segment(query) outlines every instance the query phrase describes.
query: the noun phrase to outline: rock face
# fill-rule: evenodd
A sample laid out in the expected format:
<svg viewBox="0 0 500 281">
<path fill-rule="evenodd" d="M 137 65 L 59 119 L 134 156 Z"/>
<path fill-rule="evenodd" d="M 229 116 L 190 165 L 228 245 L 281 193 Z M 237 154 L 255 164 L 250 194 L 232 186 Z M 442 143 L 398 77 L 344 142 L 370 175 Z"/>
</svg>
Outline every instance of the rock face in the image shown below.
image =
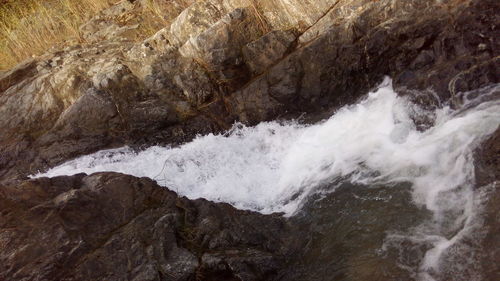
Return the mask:
<svg viewBox="0 0 500 281">
<path fill-rule="evenodd" d="M 300 244 L 300 232 L 279 216 L 264 216 L 201 200 L 190 201 L 156 185 L 150 180 L 109 173 L 27 181 L 26 176 L 80 155 L 126 144 L 135 147 L 157 144 L 180 144 L 197 135 L 223 131 L 236 121 L 251 125 L 262 121 L 303 116 L 308 120 L 320 120 L 342 105 L 354 102 L 387 75 L 393 78 L 396 90 L 427 106 L 449 103 L 459 107 L 459 93 L 500 82 L 499 0 L 324 0 L 312 1 L 290 0 L 247 0 L 157 1 L 168 23 L 153 36 L 139 43 L 134 41 L 139 20 L 118 21 L 146 8 L 149 2 L 145 1 L 122 1 L 80 27 L 87 43 L 53 51 L 25 62 L 0 76 L 0 190 L 0 280 L 281 280 L 288 278 L 282 272 Z M 481 186 L 498 181 L 498 132 L 478 153 L 478 178 Z"/>
<path fill-rule="evenodd" d="M 154 280 L 267 280 L 276 276 L 285 263 L 285 256 L 290 256 L 290 242 L 285 240 L 289 227 L 281 216 L 265 216 L 250 212 L 240 211 L 226 204 L 214 204 L 202 199 L 191 201 L 156 185 L 152 180 L 111 173 L 102 173 L 90 176 L 80 175 L 69 177 L 46 178 L 24 182 L 18 186 L 0 186 L 0 203 L 2 207 L 0 214 L 0 280 L 135 280 L 139 281 Z"/>
<path fill-rule="evenodd" d="M 114 146 L 184 142 L 195 135 L 228 129 L 235 120 L 249 124 L 277 118 L 292 118 L 303 114 L 314 119 L 321 118 L 339 106 L 354 101 L 377 83 L 385 74 L 393 77 L 399 93 L 410 93 L 417 89 L 430 94 L 417 97 L 430 105 L 449 101 L 456 102 L 455 96 L 460 92 L 498 82 L 499 56 L 498 1 L 489 0 L 453 1 L 362 0 L 320 1 L 307 5 L 300 1 L 205 0 L 181 5 L 166 1 L 162 7 L 171 11 L 166 16 L 173 22 L 140 44 L 133 43 L 130 31 L 138 22 L 133 20 L 118 29 L 111 28 L 121 13 L 126 16 L 143 7 L 147 1 L 123 2 L 98 16 L 82 27 L 83 36 L 87 36 L 90 43 L 52 52 L 23 64 L 0 76 L 0 124 L 1 178 L 10 179 L 43 169 L 79 155 Z"/>
</svg>

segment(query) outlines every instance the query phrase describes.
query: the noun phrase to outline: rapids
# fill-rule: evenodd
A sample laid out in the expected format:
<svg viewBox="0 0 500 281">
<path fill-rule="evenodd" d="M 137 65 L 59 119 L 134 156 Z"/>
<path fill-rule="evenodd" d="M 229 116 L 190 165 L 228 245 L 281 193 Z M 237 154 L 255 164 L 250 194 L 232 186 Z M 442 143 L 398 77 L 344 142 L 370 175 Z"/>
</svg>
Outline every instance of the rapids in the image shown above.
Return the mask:
<svg viewBox="0 0 500 281">
<path fill-rule="evenodd" d="M 328 119 L 316 124 L 306 125 L 296 121 L 262 123 L 252 128 L 237 124 L 225 134 L 200 136 L 191 142 L 177 147 L 153 147 L 137 152 L 128 147 L 106 150 L 72 160 L 32 177 L 40 177 L 111 171 L 152 178 L 160 184 L 190 198 L 204 198 L 219 202 L 227 202 L 238 208 L 256 211 L 266 214 L 280 212 L 289 217 L 294 217 L 329 196 L 335 197 L 336 190 L 348 183 L 354 195 L 357 189 L 384 188 L 408 190 L 409 198 L 406 204 L 411 208 L 422 211 L 417 223 L 404 229 L 384 229 L 384 242 L 378 249 L 383 252 L 395 247 L 404 250 L 406 243 L 425 245 L 425 250 L 416 263 L 397 262 L 401 268 L 406 268 L 412 278 L 423 280 L 439 280 L 439 272 L 451 266 L 447 260 L 457 260 L 456 255 L 464 255 L 465 249 L 451 258 L 450 249 L 457 249 L 455 245 L 480 227 L 480 212 L 486 196 L 475 191 L 473 152 L 500 125 L 500 100 L 487 97 L 500 89 L 500 85 L 483 89 L 478 99 L 477 92 L 462 94 L 461 108 L 455 110 L 445 104 L 432 110 L 422 108 L 405 97 L 397 96 L 388 77 L 380 86 L 356 104 L 343 107 Z M 417 122 L 424 119 L 428 122 L 424 130 Z"/>
</svg>

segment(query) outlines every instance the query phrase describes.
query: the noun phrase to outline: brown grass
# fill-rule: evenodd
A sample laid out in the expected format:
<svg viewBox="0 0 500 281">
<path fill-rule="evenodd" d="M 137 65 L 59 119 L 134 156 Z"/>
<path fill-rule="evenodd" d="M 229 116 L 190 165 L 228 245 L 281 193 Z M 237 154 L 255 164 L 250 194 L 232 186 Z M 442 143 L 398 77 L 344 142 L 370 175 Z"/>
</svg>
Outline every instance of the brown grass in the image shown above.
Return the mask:
<svg viewBox="0 0 500 281">
<path fill-rule="evenodd" d="M 8 69 L 31 57 L 41 55 L 54 46 L 69 45 L 79 43 L 85 43 L 79 30 L 80 26 L 99 12 L 121 0 L 0 0 L 0 70 Z M 151 35 L 167 23 L 161 15 L 161 9 L 155 0 L 149 0 L 146 8 L 141 11 L 141 38 L 136 39 L 141 40 Z M 187 0 L 179 0 L 183 2 Z"/>
<path fill-rule="evenodd" d="M 264 34 L 265 34 L 272 30 L 272 28 L 265 18 L 262 13 L 259 9 L 256 0 L 247 0 L 248 4 L 253 10 L 254 14 L 256 17 L 258 21 L 259 27 L 263 33 Z"/>
<path fill-rule="evenodd" d="M 78 28 L 83 21 L 103 9 L 109 7 L 110 3 L 106 0 L 51 0 L 47 1 L 25 0 L 19 1 L 10 1 L 1 5 L 0 10 L 0 69 L 6 69 L 32 56 L 40 55 L 51 47 L 67 40 L 81 40 Z"/>
<path fill-rule="evenodd" d="M 86 43 L 79 29 L 80 26 L 101 11 L 118 2 L 127 0 L 0 0 L 0 70 L 6 70 L 31 57 L 41 55 L 54 46 L 58 47 L 80 43 Z M 185 8 L 192 4 L 196 0 L 147 0 L 145 6 L 137 16 L 140 17 L 140 37 L 134 39 L 139 41 L 152 35 L 159 29 L 166 25 Z M 261 12 L 256 0 L 247 0 L 248 5 L 252 8 L 259 22 L 260 28 L 264 34 L 272 29 Z"/>
</svg>

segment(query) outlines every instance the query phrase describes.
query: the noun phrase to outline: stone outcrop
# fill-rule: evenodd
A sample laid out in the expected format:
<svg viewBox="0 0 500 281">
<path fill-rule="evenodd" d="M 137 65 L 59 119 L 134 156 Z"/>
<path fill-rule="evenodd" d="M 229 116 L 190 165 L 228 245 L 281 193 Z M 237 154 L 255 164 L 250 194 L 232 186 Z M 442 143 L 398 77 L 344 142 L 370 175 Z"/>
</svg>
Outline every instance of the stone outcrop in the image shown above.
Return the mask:
<svg viewBox="0 0 500 281">
<path fill-rule="evenodd" d="M 138 21 L 129 15 L 144 6 L 147 1 L 123 2 L 98 16 L 82 27 L 83 36 L 96 37 L 87 43 L 52 52 L 21 65 L 1 76 L 0 114 L 5 117 L 0 120 L 1 177 L 10 179 L 49 167 L 73 157 L 107 147 L 122 145 L 148 145 L 156 143 L 179 143 L 190 139 L 195 135 L 227 129 L 235 120 L 250 124 L 277 118 L 293 118 L 305 113 L 307 118 L 320 119 L 340 105 L 354 101 L 388 74 L 394 78 L 396 88 L 402 93 L 425 92 L 417 98 L 430 105 L 449 101 L 456 102 L 455 96 L 461 92 L 498 82 L 499 50 L 497 23 L 498 2 L 489 0 L 452 1 L 358 0 L 318 1 L 314 4 L 305 4 L 301 1 L 274 0 L 270 1 L 205 0 L 185 3 L 186 9 L 171 8 L 180 13 L 176 18 L 169 14 L 172 23 L 141 43 L 134 43 L 124 30 L 132 30 Z M 133 18 L 117 30 L 109 31 L 121 14 L 126 18 Z"/>
<path fill-rule="evenodd" d="M 237 210 L 227 204 L 215 204 L 202 199 L 191 201 L 157 185 L 149 179 L 110 173 L 102 173 L 88 176 L 82 174 L 70 177 L 45 178 L 27 181 L 17 186 L 0 186 L 0 203 L 2 207 L 0 214 L 0 280 L 9 280 L 188 280 L 266 280 L 276 277 L 290 255 L 291 240 L 287 240 L 289 227 L 280 215 L 264 216 L 256 213 Z"/>
</svg>

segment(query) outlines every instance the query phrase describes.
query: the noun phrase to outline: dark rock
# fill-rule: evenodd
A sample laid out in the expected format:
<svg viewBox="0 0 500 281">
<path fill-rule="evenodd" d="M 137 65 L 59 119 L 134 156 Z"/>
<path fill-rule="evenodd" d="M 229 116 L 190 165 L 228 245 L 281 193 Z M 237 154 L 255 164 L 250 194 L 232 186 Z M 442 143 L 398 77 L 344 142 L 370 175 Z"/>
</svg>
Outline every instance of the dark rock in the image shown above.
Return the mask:
<svg viewBox="0 0 500 281">
<path fill-rule="evenodd" d="M 44 178 L 25 181 L 16 186 L 0 186 L 0 265 L 0 280 L 211 280 L 270 280 L 285 265 L 284 253 L 289 248 L 286 239 L 289 226 L 280 216 L 265 216 L 251 212 L 237 210 L 227 204 L 216 204 L 202 199 L 191 201 L 155 184 L 152 180 L 112 173 L 102 173 L 89 176 L 82 174 L 69 177 Z"/>
<path fill-rule="evenodd" d="M 498 129 L 486 142 L 482 144 L 480 148 L 476 151 L 475 160 L 475 170 L 477 185 L 479 187 L 485 186 L 499 180 L 500 178 L 500 129 Z"/>
<path fill-rule="evenodd" d="M 293 44 L 296 40 L 296 36 L 293 30 L 284 31 L 280 30 L 272 31 L 256 40 L 247 44 L 242 51 L 245 59 L 253 75 L 257 75 L 262 73 L 271 66 L 276 63 L 286 55 L 292 48 Z"/>
<path fill-rule="evenodd" d="M 33 76 L 35 74 L 36 66 L 36 60 L 29 60 L 20 64 L 14 68 L 8 71 L 0 73 L 0 92 L 3 92 L 10 87 L 16 84 L 21 82 L 26 79 Z"/>
</svg>

